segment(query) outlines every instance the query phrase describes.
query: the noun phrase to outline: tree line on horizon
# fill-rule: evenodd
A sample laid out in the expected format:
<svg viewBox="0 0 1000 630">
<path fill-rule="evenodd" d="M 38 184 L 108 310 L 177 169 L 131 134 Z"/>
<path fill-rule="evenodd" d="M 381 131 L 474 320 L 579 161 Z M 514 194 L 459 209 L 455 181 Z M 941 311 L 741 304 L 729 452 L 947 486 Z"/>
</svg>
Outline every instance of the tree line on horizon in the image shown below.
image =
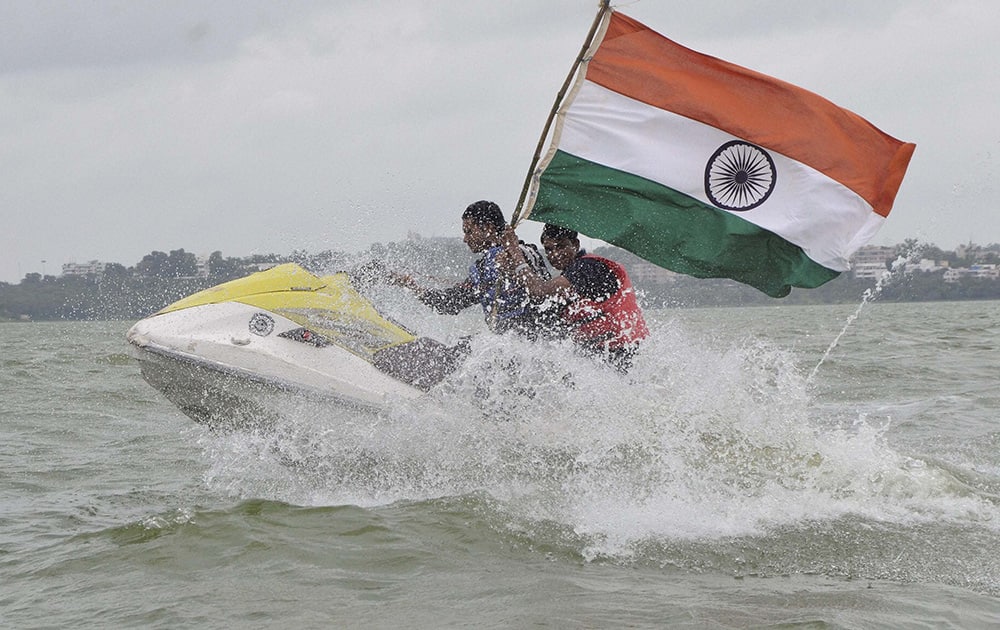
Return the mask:
<svg viewBox="0 0 1000 630">
<path fill-rule="evenodd" d="M 461 238 L 447 237 L 415 238 L 383 244 L 377 243 L 358 255 L 328 250 L 313 254 L 298 249 L 289 255 L 268 254 L 226 258 L 220 251 L 213 252 L 204 264 L 184 249 L 150 252 L 130 268 L 118 263 L 106 263 L 102 274 L 52 276 L 29 272 L 18 284 L 0 283 L 0 320 L 129 320 L 142 318 L 187 295 L 279 263 L 296 262 L 312 272 L 321 274 L 357 268 L 374 259 L 384 266 L 420 275 L 429 284 L 447 285 L 464 278 L 471 258 Z M 791 304 L 857 303 L 874 282 L 869 279 L 857 279 L 846 273 L 816 289 L 795 289 L 785 298 L 776 299 L 731 280 L 674 276 L 668 281 L 636 284 L 646 306 L 671 308 L 676 307 L 745 306 Z M 932 272 L 893 273 L 881 286 L 880 301 L 1000 300 L 1000 281 L 969 277 L 953 283 L 943 281 L 944 270 Z M 899 253 L 912 259 L 923 257 L 947 262 L 952 266 L 975 263 L 1000 263 L 1000 245 L 981 248 L 974 261 L 948 251 L 910 239 L 896 247 Z M 640 261 L 632 253 L 613 247 L 601 247 L 593 252 L 619 261 L 627 267 Z"/>
</svg>

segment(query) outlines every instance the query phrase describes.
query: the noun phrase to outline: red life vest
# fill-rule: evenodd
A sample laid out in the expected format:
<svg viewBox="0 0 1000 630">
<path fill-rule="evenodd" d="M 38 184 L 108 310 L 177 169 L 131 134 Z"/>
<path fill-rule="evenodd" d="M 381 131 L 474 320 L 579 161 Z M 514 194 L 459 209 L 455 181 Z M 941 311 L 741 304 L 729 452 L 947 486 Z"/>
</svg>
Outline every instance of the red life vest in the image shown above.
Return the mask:
<svg viewBox="0 0 1000 630">
<path fill-rule="evenodd" d="M 585 345 L 615 349 L 629 346 L 648 336 L 649 331 L 636 299 L 635 292 L 623 266 L 609 259 L 584 253 L 583 257 L 597 260 L 608 266 L 617 278 L 619 286 L 618 291 L 609 297 L 601 301 L 582 298 L 571 303 L 564 312 L 564 317 L 572 326 L 574 340 Z"/>
</svg>

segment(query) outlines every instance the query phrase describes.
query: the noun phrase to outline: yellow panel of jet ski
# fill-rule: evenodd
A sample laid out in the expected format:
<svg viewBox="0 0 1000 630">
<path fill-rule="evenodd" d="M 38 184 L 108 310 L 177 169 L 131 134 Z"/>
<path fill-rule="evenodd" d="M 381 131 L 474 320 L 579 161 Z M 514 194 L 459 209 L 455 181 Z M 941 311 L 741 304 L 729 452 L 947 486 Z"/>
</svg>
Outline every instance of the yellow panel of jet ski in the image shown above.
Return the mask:
<svg viewBox="0 0 1000 630">
<path fill-rule="evenodd" d="M 156 313 L 161 314 L 201 305 L 233 301 L 243 301 L 239 298 L 260 294 L 289 291 L 315 291 L 323 288 L 324 282 L 295 263 L 286 263 L 258 273 L 220 284 L 193 294 L 171 304 Z"/>
<path fill-rule="evenodd" d="M 370 356 L 377 350 L 416 340 L 414 334 L 382 316 L 371 303 L 354 289 L 347 274 L 341 273 L 318 278 L 295 263 L 287 263 L 262 272 L 221 284 L 191 295 L 163 308 L 158 314 L 199 306 L 224 302 L 240 302 L 283 316 L 339 345 L 343 346 L 360 355 Z"/>
</svg>

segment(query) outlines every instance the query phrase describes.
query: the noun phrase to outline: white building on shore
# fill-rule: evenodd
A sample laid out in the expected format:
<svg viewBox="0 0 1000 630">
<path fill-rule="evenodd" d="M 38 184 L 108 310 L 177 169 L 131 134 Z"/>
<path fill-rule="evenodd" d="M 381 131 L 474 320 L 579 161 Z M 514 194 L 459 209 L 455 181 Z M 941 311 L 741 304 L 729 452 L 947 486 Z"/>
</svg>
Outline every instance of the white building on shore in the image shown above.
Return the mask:
<svg viewBox="0 0 1000 630">
<path fill-rule="evenodd" d="M 865 279 L 878 279 L 886 272 L 890 263 L 896 259 L 897 255 L 895 247 L 867 245 L 860 248 L 850 259 L 851 271 L 854 278 Z"/>
<path fill-rule="evenodd" d="M 963 278 L 973 278 L 997 280 L 1000 279 L 1000 268 L 995 264 L 974 264 L 967 268 L 951 268 L 944 272 L 944 281 L 948 283 L 954 283 Z"/>
<path fill-rule="evenodd" d="M 628 264 L 628 274 L 633 283 L 637 285 L 657 285 L 670 284 L 674 283 L 681 274 L 671 271 L 640 259 Z"/>
<path fill-rule="evenodd" d="M 108 263 L 95 260 L 90 261 L 82 264 L 73 262 L 62 264 L 62 276 L 88 276 L 92 275 L 98 277 L 102 276 Z"/>
</svg>

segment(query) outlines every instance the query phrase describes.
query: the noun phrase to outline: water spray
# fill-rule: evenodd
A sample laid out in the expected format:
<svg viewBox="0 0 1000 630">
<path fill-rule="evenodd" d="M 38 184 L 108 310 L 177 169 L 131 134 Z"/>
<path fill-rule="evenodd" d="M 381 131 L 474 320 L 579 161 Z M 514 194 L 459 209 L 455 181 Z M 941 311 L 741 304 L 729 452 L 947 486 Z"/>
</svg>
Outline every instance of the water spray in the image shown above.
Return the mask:
<svg viewBox="0 0 1000 630">
<path fill-rule="evenodd" d="M 919 254 L 919 248 L 913 247 L 906 253 L 900 254 L 878 278 L 874 286 L 867 289 L 863 292 L 861 301 L 853 314 L 849 316 L 843 327 L 828 347 L 819 361 L 805 381 L 810 384 L 820 368 L 852 324 L 860 315 L 865 306 L 874 301 L 881 295 L 884 285 L 892 278 L 905 271 L 906 266 L 914 261 L 915 257 Z"/>
</svg>

